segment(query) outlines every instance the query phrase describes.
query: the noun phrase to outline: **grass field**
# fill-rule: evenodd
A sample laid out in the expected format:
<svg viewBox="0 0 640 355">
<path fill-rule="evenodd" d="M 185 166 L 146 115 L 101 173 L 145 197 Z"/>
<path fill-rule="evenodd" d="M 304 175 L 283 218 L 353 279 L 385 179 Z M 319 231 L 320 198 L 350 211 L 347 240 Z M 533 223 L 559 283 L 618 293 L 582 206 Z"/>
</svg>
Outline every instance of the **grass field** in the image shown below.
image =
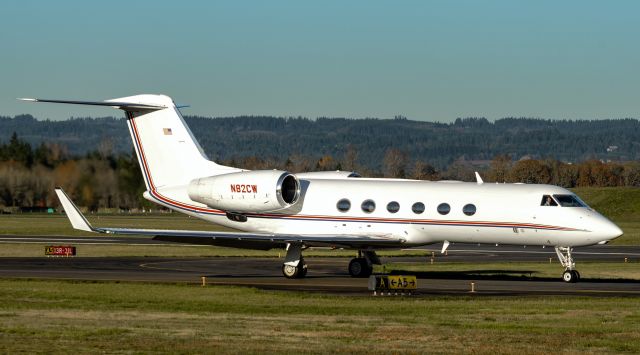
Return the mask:
<svg viewBox="0 0 640 355">
<path fill-rule="evenodd" d="M 640 353 L 640 302 L 635 298 L 523 297 L 447 297 L 409 298 L 360 296 L 348 297 L 227 287 L 204 287 L 174 284 L 101 283 L 0 280 L 0 353 L 93 353 L 97 352 L 120 353 L 158 352 L 163 353 L 407 353 L 603 353 Z"/>
<path fill-rule="evenodd" d="M 149 245 L 109 244 L 75 244 L 78 257 L 128 257 L 132 256 L 147 257 L 211 257 L 215 256 L 228 257 L 284 257 L 285 251 L 276 249 L 267 251 L 229 248 L 223 247 L 179 244 Z M 44 257 L 44 247 L 52 243 L 1 243 L 0 257 Z M 355 257 L 358 253 L 353 250 L 335 250 L 324 248 L 311 248 L 304 251 L 305 257 L 321 256 L 326 257 Z M 391 250 L 377 252 L 381 256 L 428 256 L 430 252 L 423 250 Z"/>
<path fill-rule="evenodd" d="M 596 210 L 609 218 L 623 230 L 624 235 L 612 242 L 613 244 L 624 245 L 640 245 L 640 188 L 626 187 L 617 187 L 613 188 L 579 188 L 573 189 L 575 193 Z"/>
<path fill-rule="evenodd" d="M 177 213 L 164 213 L 160 214 L 134 215 L 123 214 L 103 215 L 87 214 L 87 218 L 93 225 L 103 227 L 118 227 L 168 229 L 185 229 L 218 231 L 231 229 L 209 223 L 202 220 Z M 23 213 L 25 214 L 0 215 L 0 234 L 13 235 L 64 235 L 79 236 L 91 234 L 87 232 L 72 229 L 67 217 L 62 214 Z M 106 235 L 92 234 L 98 237 Z"/>
</svg>

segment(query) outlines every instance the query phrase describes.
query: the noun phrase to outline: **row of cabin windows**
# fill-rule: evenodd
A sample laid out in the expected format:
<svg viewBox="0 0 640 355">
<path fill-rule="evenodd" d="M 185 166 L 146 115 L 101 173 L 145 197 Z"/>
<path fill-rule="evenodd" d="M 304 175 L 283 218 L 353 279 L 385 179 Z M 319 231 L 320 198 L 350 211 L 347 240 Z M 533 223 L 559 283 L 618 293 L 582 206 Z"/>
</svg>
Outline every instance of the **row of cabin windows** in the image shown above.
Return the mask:
<svg viewBox="0 0 640 355">
<path fill-rule="evenodd" d="M 362 202 L 361 207 L 362 211 L 366 213 L 371 213 L 375 211 L 376 205 L 374 201 L 370 199 L 368 199 Z M 344 213 L 350 210 L 351 206 L 350 200 L 346 199 L 340 199 L 336 206 L 339 211 Z M 420 202 L 417 202 L 412 205 L 412 211 L 416 214 L 421 214 L 426 210 L 424 203 Z M 388 212 L 393 213 L 397 213 L 400 209 L 400 204 L 395 201 L 390 201 L 386 207 Z M 442 215 L 447 215 L 451 210 L 450 204 L 445 203 L 441 203 L 437 208 L 438 213 Z M 463 213 L 468 216 L 473 216 L 476 212 L 476 206 L 472 204 L 466 204 L 463 208 Z"/>
</svg>

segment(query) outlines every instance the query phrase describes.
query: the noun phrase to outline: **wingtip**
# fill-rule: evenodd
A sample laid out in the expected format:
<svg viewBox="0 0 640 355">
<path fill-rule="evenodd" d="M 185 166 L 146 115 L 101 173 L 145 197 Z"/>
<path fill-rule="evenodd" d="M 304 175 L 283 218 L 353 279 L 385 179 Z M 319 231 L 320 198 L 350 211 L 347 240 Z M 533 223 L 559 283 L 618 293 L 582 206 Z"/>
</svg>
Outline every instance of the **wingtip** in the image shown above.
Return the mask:
<svg viewBox="0 0 640 355">
<path fill-rule="evenodd" d="M 92 232 L 96 231 L 90 224 L 75 205 L 64 191 L 58 187 L 56 187 L 55 191 L 66 214 L 74 229 Z"/>
<path fill-rule="evenodd" d="M 37 102 L 38 100 L 39 99 L 31 98 L 17 98 L 17 100 L 24 101 L 33 102 Z"/>
</svg>

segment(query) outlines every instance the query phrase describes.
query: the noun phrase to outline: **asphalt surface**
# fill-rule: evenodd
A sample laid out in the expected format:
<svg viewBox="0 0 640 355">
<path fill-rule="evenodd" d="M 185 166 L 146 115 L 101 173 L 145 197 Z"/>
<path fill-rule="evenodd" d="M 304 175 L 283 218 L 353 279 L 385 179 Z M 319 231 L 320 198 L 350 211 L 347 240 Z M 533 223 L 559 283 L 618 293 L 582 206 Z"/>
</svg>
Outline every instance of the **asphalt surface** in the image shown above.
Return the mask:
<svg viewBox="0 0 640 355">
<path fill-rule="evenodd" d="M 320 257 L 305 258 L 310 269 L 306 279 L 286 280 L 281 274 L 281 258 L 249 258 L 227 257 L 187 258 L 126 257 L 101 258 L 63 257 L 41 258 L 0 258 L 0 277 L 10 278 L 64 279 L 191 283 L 199 284 L 204 276 L 208 285 L 240 285 L 266 289 L 308 291 L 344 294 L 365 295 L 371 292 L 367 290 L 368 280 L 351 278 L 346 270 L 350 258 Z M 607 280 L 583 278 L 579 283 L 567 284 L 560 280 L 561 269 L 553 248 L 473 245 L 450 245 L 446 256 L 440 254 L 440 244 L 422 248 L 434 252 L 436 262 L 441 260 L 477 263 L 478 267 L 473 275 L 463 272 L 427 272 L 418 274 L 418 295 L 426 296 L 439 294 L 452 295 L 552 295 L 585 296 L 640 296 L 640 280 Z M 532 262 L 549 261 L 558 266 L 558 278 L 531 278 L 517 274 L 502 276 L 492 275 L 496 270 L 483 270 L 482 263 L 510 261 Z M 134 244 L 166 244 L 142 237 L 43 237 L 1 236 L 0 243 L 26 242 L 76 245 L 103 243 Z M 578 264 L 582 261 L 625 261 L 637 264 L 640 273 L 640 247 L 620 246 L 595 246 L 574 249 L 574 257 Z M 430 256 L 424 257 L 403 257 L 383 258 L 382 262 L 429 262 Z M 470 293 L 472 281 L 476 292 Z"/>
</svg>

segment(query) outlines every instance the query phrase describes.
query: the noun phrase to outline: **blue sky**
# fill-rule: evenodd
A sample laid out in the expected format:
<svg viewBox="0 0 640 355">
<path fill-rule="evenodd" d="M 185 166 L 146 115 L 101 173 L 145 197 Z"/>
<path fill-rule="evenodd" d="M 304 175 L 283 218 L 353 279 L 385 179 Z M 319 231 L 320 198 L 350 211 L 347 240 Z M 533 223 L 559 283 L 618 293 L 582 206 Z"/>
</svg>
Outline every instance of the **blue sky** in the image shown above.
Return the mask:
<svg viewBox="0 0 640 355">
<path fill-rule="evenodd" d="M 0 14 L 0 115 L 30 113 L 40 118 L 63 119 L 67 117 L 121 115 L 116 111 L 80 107 L 21 103 L 15 97 L 30 97 L 99 100 L 142 93 L 165 93 L 178 102 L 192 105 L 183 113 L 212 116 L 249 115 L 356 117 L 388 118 L 400 114 L 412 119 L 447 122 L 459 117 L 482 116 L 493 119 L 509 116 L 583 119 L 640 117 L 640 2 L 634 1 L 297 1 L 111 1 L 105 2 L 4 0 Z"/>
</svg>

